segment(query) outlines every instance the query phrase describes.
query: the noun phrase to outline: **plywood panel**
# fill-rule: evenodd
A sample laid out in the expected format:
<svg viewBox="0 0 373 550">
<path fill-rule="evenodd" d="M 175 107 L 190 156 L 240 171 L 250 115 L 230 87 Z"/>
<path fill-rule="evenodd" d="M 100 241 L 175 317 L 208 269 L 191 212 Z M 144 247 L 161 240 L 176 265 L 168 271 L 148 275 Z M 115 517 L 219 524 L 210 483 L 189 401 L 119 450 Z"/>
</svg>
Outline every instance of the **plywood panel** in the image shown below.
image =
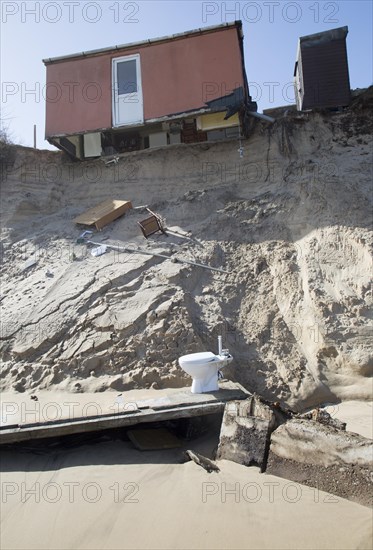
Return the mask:
<svg viewBox="0 0 373 550">
<path fill-rule="evenodd" d="M 99 133 L 84 134 L 84 158 L 95 157 L 100 156 L 102 152 L 101 141 L 101 134 Z"/>
<path fill-rule="evenodd" d="M 103 228 L 106 225 L 121 216 L 132 207 L 131 201 L 126 201 L 114 199 L 109 199 L 105 201 L 85 212 L 73 220 L 77 224 L 90 226 L 94 225 L 98 230 Z"/>
<path fill-rule="evenodd" d="M 226 114 L 225 110 L 224 112 L 214 113 L 203 115 L 197 118 L 197 129 L 200 130 L 205 131 L 222 128 L 226 128 L 239 125 L 239 119 L 237 113 L 226 120 L 224 118 Z"/>
</svg>

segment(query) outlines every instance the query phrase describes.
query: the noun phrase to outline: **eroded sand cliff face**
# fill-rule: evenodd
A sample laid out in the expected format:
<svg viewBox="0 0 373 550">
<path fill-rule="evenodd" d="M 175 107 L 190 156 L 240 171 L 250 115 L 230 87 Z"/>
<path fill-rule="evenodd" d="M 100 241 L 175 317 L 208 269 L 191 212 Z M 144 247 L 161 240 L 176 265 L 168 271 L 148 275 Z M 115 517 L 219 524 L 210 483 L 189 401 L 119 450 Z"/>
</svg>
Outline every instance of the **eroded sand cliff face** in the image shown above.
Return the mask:
<svg viewBox="0 0 373 550">
<path fill-rule="evenodd" d="M 123 390 L 136 387 L 173 387 L 189 385 L 189 379 L 177 365 L 179 355 L 204 350 L 216 351 L 216 336 L 221 333 L 235 360 L 224 374 L 265 397 L 298 409 L 339 399 L 369 399 L 371 390 L 371 235 L 372 161 L 372 89 L 357 98 L 346 112 L 287 113 L 271 125 L 257 123 L 250 138 L 244 141 L 244 157 L 240 160 L 237 142 L 172 146 L 166 149 L 141 151 L 123 156 L 118 163 L 107 166 L 100 160 L 73 164 L 59 153 L 18 148 L 14 166 L 4 168 L 1 195 L 2 236 L 1 301 L 2 388 L 24 391 L 46 388 L 86 391 Z M 94 235 L 94 241 L 143 249 L 228 270 L 226 274 L 143 254 L 111 252 L 93 259 L 88 246 L 75 244 L 81 231 L 71 220 L 88 208 L 110 197 L 132 201 L 134 207 L 146 204 L 163 216 L 172 233 L 168 237 L 158 234 L 145 241 L 136 222 L 147 216 L 136 209 Z M 38 262 L 24 270 L 30 257 Z"/>
</svg>

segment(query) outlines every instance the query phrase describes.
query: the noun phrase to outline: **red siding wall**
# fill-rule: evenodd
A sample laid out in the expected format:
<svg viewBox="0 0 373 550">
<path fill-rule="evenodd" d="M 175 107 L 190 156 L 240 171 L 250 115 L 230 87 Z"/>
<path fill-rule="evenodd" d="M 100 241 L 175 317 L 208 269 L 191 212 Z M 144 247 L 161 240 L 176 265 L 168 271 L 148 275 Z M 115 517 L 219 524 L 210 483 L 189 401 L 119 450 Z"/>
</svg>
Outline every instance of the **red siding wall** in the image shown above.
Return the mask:
<svg viewBox="0 0 373 550">
<path fill-rule="evenodd" d="M 237 29 L 233 27 L 206 34 L 192 36 L 161 43 L 141 46 L 74 60 L 65 60 L 47 65 L 47 83 L 46 122 L 46 138 L 62 134 L 72 134 L 112 127 L 112 101 L 111 82 L 112 58 L 140 53 L 145 120 L 204 107 L 206 102 L 225 95 L 235 88 L 244 85 Z"/>
</svg>

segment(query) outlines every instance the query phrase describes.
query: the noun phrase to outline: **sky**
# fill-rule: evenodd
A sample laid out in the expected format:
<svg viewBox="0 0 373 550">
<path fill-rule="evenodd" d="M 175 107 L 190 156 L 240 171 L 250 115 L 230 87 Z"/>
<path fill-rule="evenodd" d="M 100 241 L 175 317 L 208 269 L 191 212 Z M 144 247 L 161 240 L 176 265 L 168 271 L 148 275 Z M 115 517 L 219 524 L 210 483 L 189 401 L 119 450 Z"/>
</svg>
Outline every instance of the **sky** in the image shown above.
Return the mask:
<svg viewBox="0 0 373 550">
<path fill-rule="evenodd" d="M 351 89 L 363 88 L 372 84 L 373 21 L 371 0 L 307 1 L 210 1 L 190 0 L 142 1 L 108 0 L 102 1 L 50 0 L 36 1 L 0 0 L 1 48 L 1 93 L 0 102 L 2 127 L 7 129 L 12 142 L 33 147 L 34 123 L 37 128 L 37 147 L 53 149 L 44 138 L 45 124 L 45 86 L 46 70 L 42 59 L 169 35 L 208 26 L 216 25 L 240 19 L 243 23 L 245 63 L 252 99 L 257 101 L 259 113 L 267 108 L 294 103 L 293 74 L 298 37 L 348 25 L 347 46 Z"/>
</svg>

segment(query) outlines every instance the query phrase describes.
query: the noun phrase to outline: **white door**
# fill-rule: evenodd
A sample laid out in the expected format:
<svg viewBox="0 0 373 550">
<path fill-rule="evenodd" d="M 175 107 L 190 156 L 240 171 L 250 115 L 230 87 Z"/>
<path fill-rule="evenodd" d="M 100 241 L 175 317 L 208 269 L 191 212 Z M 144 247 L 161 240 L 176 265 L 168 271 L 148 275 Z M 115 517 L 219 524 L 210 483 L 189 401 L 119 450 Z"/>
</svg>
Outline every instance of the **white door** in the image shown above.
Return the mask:
<svg viewBox="0 0 373 550">
<path fill-rule="evenodd" d="M 141 81 L 140 56 L 139 54 L 113 59 L 113 73 L 112 77 L 113 85 L 113 127 L 139 124 L 143 123 L 143 101 Z"/>
</svg>

